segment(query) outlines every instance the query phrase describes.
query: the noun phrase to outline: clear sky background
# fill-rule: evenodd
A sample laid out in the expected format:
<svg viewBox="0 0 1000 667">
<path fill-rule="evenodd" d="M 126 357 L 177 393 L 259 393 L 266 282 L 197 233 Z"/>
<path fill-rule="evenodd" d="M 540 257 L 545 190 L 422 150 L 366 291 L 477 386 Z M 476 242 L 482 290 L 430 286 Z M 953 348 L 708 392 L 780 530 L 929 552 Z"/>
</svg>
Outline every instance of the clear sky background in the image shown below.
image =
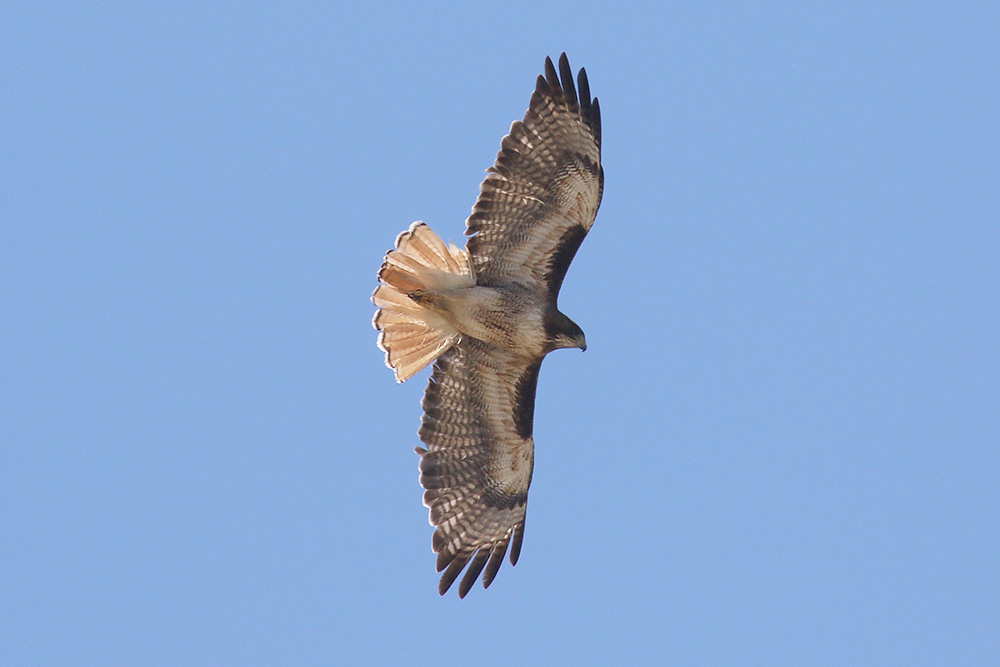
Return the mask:
<svg viewBox="0 0 1000 667">
<path fill-rule="evenodd" d="M 4 5 L 0 27 L 0 663 L 16 664 L 424 664 L 943 665 L 997 664 L 1000 644 L 1000 11 L 995 3 L 698 3 L 696 8 L 580 2 L 514 3 L 323 3 Z M 545 56 L 566 50 L 574 69 L 585 65 L 603 110 L 606 187 L 602 210 L 566 278 L 559 306 L 585 329 L 590 349 L 555 352 L 542 367 L 536 410 L 537 457 L 521 562 L 504 566 L 490 590 L 440 598 L 414 451 L 427 372 L 397 386 L 375 345 L 370 297 L 383 253 L 415 218 L 458 243 L 481 181 L 512 121 L 522 116 Z"/>
</svg>

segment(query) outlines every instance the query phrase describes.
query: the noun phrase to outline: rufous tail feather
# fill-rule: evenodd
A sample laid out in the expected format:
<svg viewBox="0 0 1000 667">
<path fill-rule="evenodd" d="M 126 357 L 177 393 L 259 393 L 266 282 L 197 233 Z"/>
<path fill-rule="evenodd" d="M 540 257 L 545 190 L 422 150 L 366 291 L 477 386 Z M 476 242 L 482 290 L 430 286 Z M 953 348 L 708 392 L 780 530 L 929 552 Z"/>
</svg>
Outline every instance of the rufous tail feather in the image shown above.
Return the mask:
<svg viewBox="0 0 1000 667">
<path fill-rule="evenodd" d="M 393 370 L 398 383 L 407 380 L 446 351 L 459 339 L 460 335 L 443 316 L 419 305 L 416 298 L 475 285 L 475 274 L 468 253 L 452 244 L 447 244 L 423 222 L 415 222 L 397 237 L 394 250 L 388 252 L 378 274 L 380 284 L 371 297 L 378 309 L 371 323 L 379 331 L 378 346 L 386 353 L 386 364 Z"/>
</svg>

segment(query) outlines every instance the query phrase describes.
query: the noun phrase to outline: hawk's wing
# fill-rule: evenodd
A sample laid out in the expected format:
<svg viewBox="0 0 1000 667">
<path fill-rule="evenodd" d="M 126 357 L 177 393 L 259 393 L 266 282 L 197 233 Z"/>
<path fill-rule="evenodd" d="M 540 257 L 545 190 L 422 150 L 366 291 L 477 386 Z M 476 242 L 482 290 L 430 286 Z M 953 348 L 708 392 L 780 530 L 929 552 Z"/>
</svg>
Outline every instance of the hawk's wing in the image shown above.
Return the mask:
<svg viewBox="0 0 1000 667">
<path fill-rule="evenodd" d="M 510 545 L 510 562 L 516 564 L 523 536 L 527 495 L 532 473 L 534 448 L 532 427 L 535 393 L 541 358 L 529 365 L 495 347 L 466 336 L 437 360 L 422 403 L 425 412 L 419 434 L 428 449 L 416 448 L 421 455 L 420 478 L 431 522 L 437 529 L 433 536 L 433 550 L 438 553 L 437 571 L 444 570 L 438 590 L 443 595 L 470 561 L 469 568 L 461 583 L 458 595 L 463 598 L 484 568 L 483 586 L 490 586 Z"/>
<path fill-rule="evenodd" d="M 602 197 L 603 175 L 600 159 L 601 127 L 598 99 L 591 99 L 585 69 L 579 71 L 579 99 L 573 83 L 572 73 L 565 53 L 559 58 L 559 75 L 550 59 L 546 58 L 545 76 L 539 76 L 523 121 L 513 122 L 509 135 L 503 138 L 501 151 L 481 187 L 481 192 L 467 222 L 468 248 L 474 264 L 479 285 L 488 286 L 518 285 L 556 297 L 569 264 L 594 221 Z"/>
</svg>

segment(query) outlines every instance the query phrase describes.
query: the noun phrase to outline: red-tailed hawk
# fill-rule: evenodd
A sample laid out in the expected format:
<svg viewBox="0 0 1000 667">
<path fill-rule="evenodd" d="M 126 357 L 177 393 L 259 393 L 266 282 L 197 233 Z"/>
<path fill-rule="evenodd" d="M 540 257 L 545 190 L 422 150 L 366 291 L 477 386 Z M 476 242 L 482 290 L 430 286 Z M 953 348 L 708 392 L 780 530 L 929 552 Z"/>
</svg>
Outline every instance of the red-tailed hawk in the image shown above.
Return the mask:
<svg viewBox="0 0 1000 667">
<path fill-rule="evenodd" d="M 417 222 L 400 234 L 385 258 L 372 299 L 378 309 L 372 321 L 387 363 L 400 383 L 436 359 L 422 405 L 420 480 L 434 533 L 432 544 L 441 578 L 438 592 L 444 594 L 468 564 L 458 596 L 464 597 L 482 571 L 483 587 L 490 586 L 509 548 L 511 565 L 518 561 L 524 530 L 526 501 L 533 470 L 533 414 L 538 372 L 546 354 L 558 348 L 587 348 L 582 329 L 557 309 L 557 295 L 571 260 L 594 222 L 602 198 L 601 127 L 598 100 L 591 97 L 585 69 L 579 70 L 577 91 L 566 55 L 561 54 L 558 71 L 547 57 L 544 76 L 539 76 L 523 121 L 513 123 L 468 219 L 466 250 L 445 244 L 425 223 Z"/>
</svg>

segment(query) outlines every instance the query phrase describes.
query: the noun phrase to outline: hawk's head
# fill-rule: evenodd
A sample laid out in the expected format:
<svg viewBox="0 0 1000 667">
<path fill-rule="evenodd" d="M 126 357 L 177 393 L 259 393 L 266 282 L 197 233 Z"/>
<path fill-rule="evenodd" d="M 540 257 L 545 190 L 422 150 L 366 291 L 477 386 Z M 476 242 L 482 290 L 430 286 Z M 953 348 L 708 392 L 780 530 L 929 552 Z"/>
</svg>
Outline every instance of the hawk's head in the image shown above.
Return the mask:
<svg viewBox="0 0 1000 667">
<path fill-rule="evenodd" d="M 546 317 L 545 326 L 549 350 L 564 348 L 578 348 L 585 351 L 587 347 L 584 332 L 575 322 L 558 310 L 553 309 Z"/>
</svg>

